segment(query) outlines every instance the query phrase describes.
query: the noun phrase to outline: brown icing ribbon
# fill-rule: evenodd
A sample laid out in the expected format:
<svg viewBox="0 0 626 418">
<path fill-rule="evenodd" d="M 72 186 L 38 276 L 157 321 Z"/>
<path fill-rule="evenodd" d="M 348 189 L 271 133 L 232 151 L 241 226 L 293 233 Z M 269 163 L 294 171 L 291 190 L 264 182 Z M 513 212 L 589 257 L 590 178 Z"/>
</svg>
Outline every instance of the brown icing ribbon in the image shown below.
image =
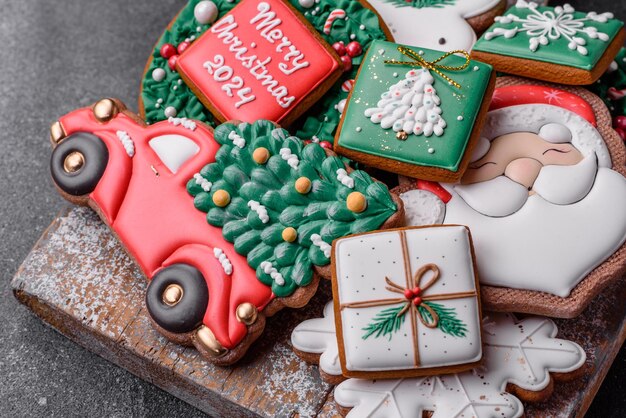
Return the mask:
<svg viewBox="0 0 626 418">
<path fill-rule="evenodd" d="M 363 308 L 392 305 L 400 303 L 406 304 L 398 314 L 398 318 L 409 312 L 411 321 L 412 337 L 414 345 L 414 361 L 416 366 L 420 365 L 418 342 L 417 317 L 424 326 L 435 329 L 439 323 L 439 316 L 426 302 L 456 299 L 477 296 L 476 291 L 459 292 L 443 294 L 423 295 L 440 277 L 439 267 L 433 263 L 423 265 L 412 275 L 405 230 L 399 232 L 401 240 L 406 286 L 402 287 L 385 276 L 386 288 L 390 292 L 402 294 L 402 297 L 371 300 L 367 301 L 344 303 L 340 304 L 340 309 L 349 308 Z M 429 313 L 431 320 L 427 321 L 419 312 L 418 308 L 424 309 Z M 434 274 L 424 285 L 421 285 L 422 278 L 430 271 Z"/>
</svg>

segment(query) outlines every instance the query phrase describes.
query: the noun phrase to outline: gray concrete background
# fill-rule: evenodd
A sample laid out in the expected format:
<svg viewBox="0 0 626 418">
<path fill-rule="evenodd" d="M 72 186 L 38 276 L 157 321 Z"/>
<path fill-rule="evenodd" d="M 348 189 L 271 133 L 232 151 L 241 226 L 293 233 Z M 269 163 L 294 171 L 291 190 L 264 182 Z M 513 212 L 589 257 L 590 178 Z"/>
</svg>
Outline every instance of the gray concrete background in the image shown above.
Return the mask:
<svg viewBox="0 0 626 418">
<path fill-rule="evenodd" d="M 39 416 L 106 416 L 111 417 L 204 416 L 198 410 L 83 349 L 47 327 L 14 299 L 10 290 L 10 279 L 42 232 L 67 203 L 58 196 L 51 183 L 48 172 L 49 145 L 48 127 L 58 116 L 107 96 L 118 97 L 135 110 L 142 70 L 153 45 L 169 21 L 184 4 L 184 0 L 89 0 L 0 0 L 0 417 Z M 589 413 L 589 417 L 626 417 L 626 400 L 623 396 L 626 354 L 623 348 Z M 625 0 L 570 0 L 583 10 L 614 11 L 619 18 L 626 19 Z"/>
</svg>

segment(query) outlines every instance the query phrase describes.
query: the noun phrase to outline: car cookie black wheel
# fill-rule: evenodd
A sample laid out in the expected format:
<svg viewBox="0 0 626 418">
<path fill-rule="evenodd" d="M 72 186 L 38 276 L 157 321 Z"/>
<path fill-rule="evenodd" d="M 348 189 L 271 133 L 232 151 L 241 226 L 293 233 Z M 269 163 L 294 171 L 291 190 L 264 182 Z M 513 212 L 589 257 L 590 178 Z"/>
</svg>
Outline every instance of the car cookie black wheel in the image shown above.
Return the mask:
<svg viewBox="0 0 626 418">
<path fill-rule="evenodd" d="M 108 149 L 102 140 L 93 134 L 82 132 L 71 135 L 65 139 L 53 150 L 50 163 L 50 168 L 53 179 L 60 189 L 71 196 L 82 196 L 92 192 L 96 187 L 106 168 L 109 158 Z"/>
<path fill-rule="evenodd" d="M 204 276 L 195 268 L 186 264 L 174 264 L 158 272 L 150 282 L 146 295 L 146 303 L 149 314 L 156 323 L 166 331 L 174 333 L 187 333 L 197 328 L 202 322 L 208 303 L 209 296 Z"/>
</svg>

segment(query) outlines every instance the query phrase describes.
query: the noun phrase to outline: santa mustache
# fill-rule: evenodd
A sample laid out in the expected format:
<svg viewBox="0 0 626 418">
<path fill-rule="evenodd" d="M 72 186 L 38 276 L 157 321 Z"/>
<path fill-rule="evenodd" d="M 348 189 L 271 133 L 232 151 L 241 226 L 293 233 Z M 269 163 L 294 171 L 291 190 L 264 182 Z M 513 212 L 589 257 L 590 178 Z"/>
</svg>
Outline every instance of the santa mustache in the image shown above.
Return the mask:
<svg viewBox="0 0 626 418">
<path fill-rule="evenodd" d="M 552 165 L 543 166 L 530 191 L 527 187 L 520 184 L 503 175 L 487 181 L 471 184 L 454 186 L 455 191 L 471 208 L 484 215 L 494 217 L 501 217 L 508 216 L 518 211 L 526 202 L 530 198 L 541 198 L 555 205 L 566 205 L 575 203 L 583 199 L 589 192 L 593 186 L 598 168 L 598 162 L 596 154 L 592 153 L 577 164 L 568 166 Z"/>
</svg>

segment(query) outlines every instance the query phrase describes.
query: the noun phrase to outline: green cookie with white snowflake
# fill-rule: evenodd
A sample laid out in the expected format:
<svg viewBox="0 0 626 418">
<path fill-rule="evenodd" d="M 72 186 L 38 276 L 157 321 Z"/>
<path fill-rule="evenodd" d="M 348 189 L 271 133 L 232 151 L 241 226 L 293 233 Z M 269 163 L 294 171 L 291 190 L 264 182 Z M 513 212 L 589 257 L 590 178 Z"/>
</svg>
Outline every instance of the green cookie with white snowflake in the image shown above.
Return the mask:
<svg viewBox="0 0 626 418">
<path fill-rule="evenodd" d="M 430 181 L 455 182 L 461 178 L 468 165 L 472 152 L 479 137 L 495 84 L 495 73 L 490 65 L 471 60 L 467 52 L 461 51 L 445 52 L 375 40 L 367 52 L 348 101 L 342 111 L 341 123 L 335 138 L 334 151 L 356 161 L 391 172 Z"/>
<path fill-rule="evenodd" d="M 569 4 L 553 7 L 543 7 L 534 2 L 520 0 L 502 16 L 497 18 L 495 22 L 476 43 L 472 52 L 472 58 L 489 63 L 498 71 L 540 80 L 570 85 L 586 85 L 594 83 L 607 69 L 619 51 L 626 38 L 624 23 L 613 18 L 613 13 L 578 12 Z"/>
</svg>

